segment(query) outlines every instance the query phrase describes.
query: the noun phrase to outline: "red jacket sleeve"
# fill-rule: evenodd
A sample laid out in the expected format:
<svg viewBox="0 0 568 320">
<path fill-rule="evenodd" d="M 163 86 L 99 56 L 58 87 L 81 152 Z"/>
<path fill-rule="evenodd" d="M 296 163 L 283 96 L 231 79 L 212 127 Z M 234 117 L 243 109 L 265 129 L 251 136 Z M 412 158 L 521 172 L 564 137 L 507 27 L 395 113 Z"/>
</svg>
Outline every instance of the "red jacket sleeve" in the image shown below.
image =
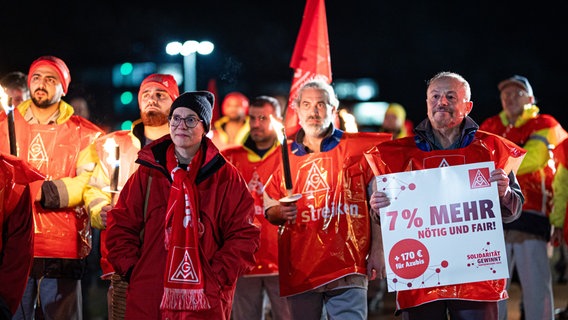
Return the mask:
<svg viewBox="0 0 568 320">
<path fill-rule="evenodd" d="M 14 209 L 10 212 L 5 213 L 6 217 L 3 224 L 1 256 L 0 269 L 0 298 L 6 303 L 13 315 L 19 305 L 26 286 L 33 256 L 33 226 L 32 205 L 29 186 L 26 186 L 23 190 Z"/>
</svg>

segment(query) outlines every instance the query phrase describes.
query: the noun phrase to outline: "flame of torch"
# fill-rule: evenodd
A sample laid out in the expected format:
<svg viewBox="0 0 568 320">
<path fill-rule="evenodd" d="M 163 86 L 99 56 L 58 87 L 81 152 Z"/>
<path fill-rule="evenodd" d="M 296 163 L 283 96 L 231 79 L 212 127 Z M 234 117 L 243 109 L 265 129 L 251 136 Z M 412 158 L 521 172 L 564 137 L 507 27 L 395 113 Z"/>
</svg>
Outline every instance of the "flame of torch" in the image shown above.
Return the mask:
<svg viewBox="0 0 568 320">
<path fill-rule="evenodd" d="M 12 99 L 5 93 L 3 88 L 0 88 L 0 104 L 4 109 L 7 115 L 8 127 L 9 138 L 10 148 L 10 154 L 16 156 L 17 156 L 17 145 L 15 133 L 14 115 L 13 113 L 14 109 L 12 106 Z"/>
<path fill-rule="evenodd" d="M 339 115 L 342 119 L 344 123 L 346 133 L 347 132 L 358 132 L 358 129 L 355 116 L 350 113 L 347 110 L 343 109 L 339 111 Z"/>
<path fill-rule="evenodd" d="M 108 138 L 105 142 L 103 146 L 104 150 L 107 152 L 108 156 L 106 160 L 108 164 L 112 167 L 112 173 L 110 181 L 110 190 L 112 194 L 118 192 L 118 186 L 120 163 L 120 149 L 118 145 L 113 138 Z"/>
<path fill-rule="evenodd" d="M 291 196 L 293 187 L 291 174 L 290 167 L 288 149 L 287 139 L 285 131 L 285 127 L 279 122 L 271 115 L 270 118 L 271 123 L 277 135 L 278 140 L 281 142 L 282 158 L 282 165 L 284 174 L 285 184 L 286 189 L 289 197 Z"/>
</svg>

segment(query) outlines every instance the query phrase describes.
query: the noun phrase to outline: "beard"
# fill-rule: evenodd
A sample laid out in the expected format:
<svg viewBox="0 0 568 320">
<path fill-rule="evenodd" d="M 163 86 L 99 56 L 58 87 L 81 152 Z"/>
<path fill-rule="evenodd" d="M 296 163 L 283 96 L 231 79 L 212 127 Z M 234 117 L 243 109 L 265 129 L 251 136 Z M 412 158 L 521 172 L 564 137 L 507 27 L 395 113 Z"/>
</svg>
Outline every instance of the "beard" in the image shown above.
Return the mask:
<svg viewBox="0 0 568 320">
<path fill-rule="evenodd" d="M 310 116 L 305 120 L 316 119 L 317 119 L 323 122 L 320 124 L 316 124 L 312 123 L 308 124 L 302 121 L 300 121 L 300 123 L 306 134 L 312 136 L 322 136 L 326 133 L 329 128 L 331 124 L 331 118 L 329 117 L 318 117 Z"/>
<path fill-rule="evenodd" d="M 34 105 L 38 107 L 38 108 L 45 109 L 49 107 L 54 104 L 54 102 L 48 99 L 39 99 L 32 95 L 31 98 L 32 101 Z M 47 92 L 46 91 L 42 91 L 45 92 L 47 95 Z"/>
<path fill-rule="evenodd" d="M 168 115 L 165 114 L 161 112 L 151 111 L 147 112 L 145 112 L 141 114 L 141 118 L 143 123 L 145 126 L 154 127 L 161 126 L 167 123 L 168 121 Z"/>
</svg>

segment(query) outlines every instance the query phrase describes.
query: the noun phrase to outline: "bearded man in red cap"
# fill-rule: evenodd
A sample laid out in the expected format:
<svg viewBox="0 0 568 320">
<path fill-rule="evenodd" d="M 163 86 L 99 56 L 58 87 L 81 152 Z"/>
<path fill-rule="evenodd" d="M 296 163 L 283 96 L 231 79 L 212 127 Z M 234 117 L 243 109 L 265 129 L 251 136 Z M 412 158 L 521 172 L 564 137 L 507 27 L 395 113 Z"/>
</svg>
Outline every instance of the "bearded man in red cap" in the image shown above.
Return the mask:
<svg viewBox="0 0 568 320">
<path fill-rule="evenodd" d="M 112 218 L 107 214 L 112 208 L 118 196 L 118 192 L 138 166 L 135 162 L 139 150 L 146 145 L 169 133 L 168 117 L 172 103 L 179 95 L 178 85 L 173 76 L 169 74 L 151 74 L 143 80 L 140 86 L 138 98 L 141 119 L 134 121 L 131 130 L 122 130 L 113 132 L 99 138 L 95 143 L 99 161 L 88 185 L 88 189 L 85 193 L 85 202 L 91 217 L 91 222 L 94 227 L 101 230 L 100 237 L 102 280 L 110 280 L 115 271 L 107 260 L 108 250 L 106 246 L 106 228 Z M 109 319 L 112 314 L 111 299 L 113 289 L 112 284 L 109 288 Z M 111 178 L 116 170 L 114 165 L 118 165 L 118 174 L 113 182 Z M 120 153 L 116 155 L 116 147 Z"/>
<path fill-rule="evenodd" d="M 85 119 L 74 114 L 74 108 L 61 99 L 67 94 L 71 78 L 67 65 L 59 58 L 52 56 L 42 56 L 34 61 L 30 67 L 28 77 L 31 98 L 19 104 L 14 114 L 14 118 L 18 156 L 46 177 L 45 181 L 35 181 L 30 186 L 33 199 L 34 235 L 34 258 L 26 289 L 20 306 L 13 319 L 31 319 L 42 315 L 47 319 L 82 319 L 82 308 L 81 278 L 85 268 L 85 260 L 91 249 L 91 235 L 88 214 L 85 209 L 83 201 L 83 193 L 97 161 L 92 144 L 103 132 L 99 127 Z M 9 150 L 9 139 L 0 137 L 0 152 Z M 7 121 L 5 115 L 0 115 L 0 135 L 8 135 L 4 129 Z"/>
</svg>

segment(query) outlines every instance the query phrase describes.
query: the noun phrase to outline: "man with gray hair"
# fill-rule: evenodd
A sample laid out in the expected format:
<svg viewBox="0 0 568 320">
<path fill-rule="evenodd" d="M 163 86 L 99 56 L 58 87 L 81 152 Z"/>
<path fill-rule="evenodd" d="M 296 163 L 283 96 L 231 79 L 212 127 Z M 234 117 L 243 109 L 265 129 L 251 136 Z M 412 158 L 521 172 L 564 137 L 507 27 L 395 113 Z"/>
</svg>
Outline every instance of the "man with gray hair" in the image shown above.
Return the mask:
<svg viewBox="0 0 568 320">
<path fill-rule="evenodd" d="M 291 177 L 284 184 L 282 169 L 275 170 L 265 188 L 265 215 L 270 222 L 280 226 L 279 249 L 280 295 L 288 298 L 293 319 L 320 319 L 324 307 L 330 319 L 367 319 L 367 298 L 368 280 L 385 276 L 384 262 L 378 225 L 372 222 L 367 203 L 367 186 L 373 178 L 368 164 L 362 153 L 381 141 L 391 140 L 391 135 L 383 133 L 347 133 L 334 126 L 333 116 L 339 105 L 332 86 L 321 80 L 310 80 L 300 88 L 294 104 L 298 115 L 301 128 L 293 141 L 284 148 L 292 150 L 289 157 Z M 290 193 L 301 193 L 301 198 L 295 202 L 288 202 L 286 196 Z M 291 183 L 293 189 L 287 190 Z"/>
</svg>

